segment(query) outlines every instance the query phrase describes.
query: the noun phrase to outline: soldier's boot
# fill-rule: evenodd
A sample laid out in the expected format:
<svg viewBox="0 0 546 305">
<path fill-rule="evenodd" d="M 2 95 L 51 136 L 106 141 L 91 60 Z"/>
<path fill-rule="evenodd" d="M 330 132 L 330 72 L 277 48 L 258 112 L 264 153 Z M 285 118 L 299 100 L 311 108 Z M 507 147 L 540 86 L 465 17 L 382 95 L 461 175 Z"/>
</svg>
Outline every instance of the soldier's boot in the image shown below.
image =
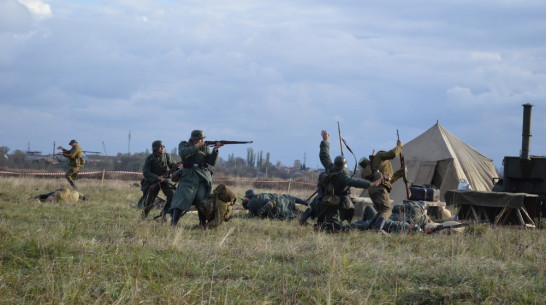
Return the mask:
<svg viewBox="0 0 546 305">
<path fill-rule="evenodd" d="M 167 214 L 169 214 L 170 207 L 170 203 L 169 205 L 165 204 L 160 214 L 161 220 L 164 222 L 168 221 L 167 220 Z"/>
<path fill-rule="evenodd" d="M 373 230 L 378 233 L 381 233 L 385 224 L 385 220 L 381 217 L 377 217 L 373 225 Z"/>
<path fill-rule="evenodd" d="M 301 216 L 299 221 L 300 223 L 300 225 L 307 225 L 307 221 L 310 216 L 311 216 L 312 212 L 312 211 L 311 207 L 308 207 Z"/>
<path fill-rule="evenodd" d="M 145 206 L 142 210 L 142 215 L 141 213 L 142 219 L 146 219 L 150 211 L 152 210 L 153 206 L 154 205 L 149 205 Z"/>
<path fill-rule="evenodd" d="M 171 219 L 171 225 L 175 226 L 177 225 L 180 218 L 184 215 L 185 215 L 186 211 L 183 211 L 177 208 L 173 208 L 172 210 Z"/>
<path fill-rule="evenodd" d="M 69 181 L 70 184 L 74 190 L 77 190 L 77 188 L 74 182 L 73 181 Z"/>
</svg>

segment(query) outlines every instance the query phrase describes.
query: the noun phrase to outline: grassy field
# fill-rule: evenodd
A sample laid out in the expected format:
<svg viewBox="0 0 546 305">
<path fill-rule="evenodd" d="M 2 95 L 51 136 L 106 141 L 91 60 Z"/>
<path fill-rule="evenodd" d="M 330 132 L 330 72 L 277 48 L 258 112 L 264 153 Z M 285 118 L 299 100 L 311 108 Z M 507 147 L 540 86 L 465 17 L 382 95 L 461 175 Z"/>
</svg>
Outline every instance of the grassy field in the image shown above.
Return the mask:
<svg viewBox="0 0 546 305">
<path fill-rule="evenodd" d="M 140 190 L 128 181 L 107 181 L 104 185 L 94 180 L 82 180 L 78 183 L 81 192 L 90 197 L 90 201 L 75 203 L 41 203 L 29 198 L 67 184 L 64 179 L 0 178 L 0 304 L 283 304 L 546 304 L 545 265 L 546 240 L 543 230 L 527 231 L 510 228 L 470 227 L 465 234 L 399 235 L 384 236 L 366 232 L 335 234 L 315 233 L 311 227 L 303 227 L 294 222 L 247 219 L 243 213 L 235 214 L 231 220 L 216 229 L 205 231 L 191 229 L 198 221 L 196 214 L 186 214 L 177 227 L 151 220 L 141 221 L 137 210 L 131 207 L 139 198 Z M 230 188 L 242 197 L 245 186 Z M 310 194 L 293 194 L 303 198 Z"/>
</svg>

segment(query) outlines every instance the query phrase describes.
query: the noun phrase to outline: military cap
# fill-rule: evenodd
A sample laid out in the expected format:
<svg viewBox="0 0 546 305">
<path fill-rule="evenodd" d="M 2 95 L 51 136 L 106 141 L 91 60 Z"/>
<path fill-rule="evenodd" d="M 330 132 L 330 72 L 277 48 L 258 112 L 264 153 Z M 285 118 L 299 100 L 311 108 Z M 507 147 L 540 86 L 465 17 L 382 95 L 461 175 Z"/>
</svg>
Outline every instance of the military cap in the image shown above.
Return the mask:
<svg viewBox="0 0 546 305">
<path fill-rule="evenodd" d="M 190 141 L 191 140 L 196 140 L 200 139 L 205 138 L 205 134 L 203 130 L 193 130 L 191 133 Z"/>
<path fill-rule="evenodd" d="M 69 143 L 69 145 L 71 145 L 75 143 L 79 143 L 74 139 L 72 139 Z"/>
</svg>

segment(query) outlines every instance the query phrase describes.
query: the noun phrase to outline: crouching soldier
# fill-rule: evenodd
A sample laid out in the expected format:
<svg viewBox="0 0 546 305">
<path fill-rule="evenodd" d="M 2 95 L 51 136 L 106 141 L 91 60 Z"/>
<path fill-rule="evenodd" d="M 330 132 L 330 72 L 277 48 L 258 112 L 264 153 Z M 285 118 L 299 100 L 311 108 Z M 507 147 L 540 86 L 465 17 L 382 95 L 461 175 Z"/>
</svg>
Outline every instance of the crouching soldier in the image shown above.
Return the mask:
<svg viewBox="0 0 546 305">
<path fill-rule="evenodd" d="M 272 193 L 262 193 L 258 194 L 252 189 L 250 189 L 245 192 L 245 198 L 242 204 L 244 208 L 248 210 L 248 215 L 252 217 L 256 217 L 283 220 L 288 220 L 300 217 L 300 212 L 296 204 L 300 204 L 304 206 L 308 206 L 308 202 L 304 200 L 291 195 L 285 194 L 280 195 Z"/>
<path fill-rule="evenodd" d="M 214 190 L 209 197 L 196 205 L 199 217 L 199 224 L 195 227 L 205 230 L 208 228 L 212 228 L 220 226 L 224 222 L 230 219 L 233 207 L 236 202 L 236 195 L 223 184 L 219 184 Z"/>
<path fill-rule="evenodd" d="M 146 159 L 142 170 L 144 178 L 142 181 L 143 200 L 144 204 L 142 212 L 142 219 L 146 219 L 149 213 L 154 206 L 154 202 L 160 190 L 161 190 L 166 197 L 166 202 L 161 212 L 161 216 L 164 221 L 166 221 L 166 215 L 170 208 L 174 193 L 176 183 L 168 177 L 170 170 L 179 168 L 181 164 L 177 164 L 173 159 L 170 154 L 164 152 L 164 147 L 162 140 L 157 140 L 152 143 L 153 152 Z"/>
</svg>

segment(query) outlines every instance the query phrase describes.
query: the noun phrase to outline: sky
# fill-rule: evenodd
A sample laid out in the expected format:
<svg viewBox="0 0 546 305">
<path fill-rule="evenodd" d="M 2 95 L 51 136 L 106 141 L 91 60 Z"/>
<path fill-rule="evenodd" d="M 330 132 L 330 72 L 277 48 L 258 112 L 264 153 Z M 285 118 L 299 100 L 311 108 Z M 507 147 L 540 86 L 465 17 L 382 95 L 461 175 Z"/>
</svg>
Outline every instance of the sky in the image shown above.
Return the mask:
<svg viewBox="0 0 546 305">
<path fill-rule="evenodd" d="M 500 169 L 504 156 L 519 156 L 521 147 L 523 104 L 533 103 L 530 155 L 546 156 L 546 0 L 414 0 L 356 1 L 264 0 L 200 1 L 104 0 L 0 0 L 0 145 L 14 150 L 52 152 L 55 144 L 67 147 L 70 139 L 76 139 L 85 151 L 95 151 L 108 154 L 145 152 L 154 140 L 162 139 L 169 153 L 195 129 L 204 130 L 208 140 L 254 141 L 251 145 L 233 145 L 220 148 L 220 157 L 226 159 L 231 154 L 246 158 L 248 148 L 270 154 L 270 162 L 291 166 L 298 159 L 312 169 L 321 167 L 318 153 L 322 129 L 331 133 L 331 158 L 339 154 L 338 121 L 343 137 L 358 159 L 376 151 L 395 147 L 397 130 L 405 144 L 437 123 L 489 158 Z M 349 169 L 354 166 L 354 157 L 348 156 Z"/>
</svg>

